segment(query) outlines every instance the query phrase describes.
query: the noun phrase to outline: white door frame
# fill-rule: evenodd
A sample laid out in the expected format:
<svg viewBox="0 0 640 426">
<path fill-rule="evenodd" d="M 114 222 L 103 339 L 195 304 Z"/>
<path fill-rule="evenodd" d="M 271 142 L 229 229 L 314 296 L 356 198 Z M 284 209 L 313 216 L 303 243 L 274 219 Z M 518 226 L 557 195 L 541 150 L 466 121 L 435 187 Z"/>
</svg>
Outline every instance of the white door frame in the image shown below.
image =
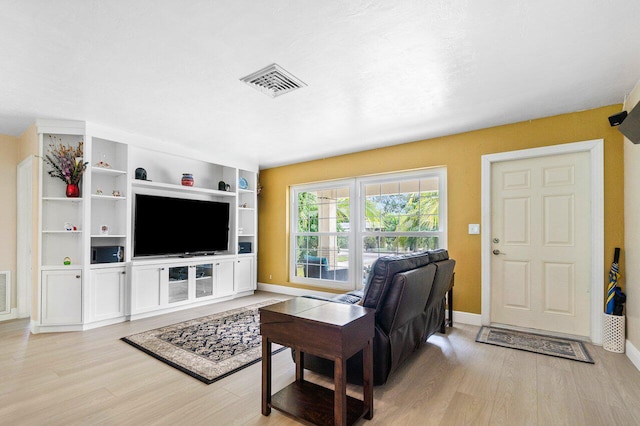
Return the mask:
<svg viewBox="0 0 640 426">
<path fill-rule="evenodd" d="M 17 288 L 17 305 L 19 318 L 29 317 L 31 313 L 33 279 L 32 262 L 33 192 L 33 169 L 35 156 L 31 155 L 18 164 L 17 169 L 17 266 L 17 272 L 16 276 Z"/>
<path fill-rule="evenodd" d="M 491 319 L 491 203 L 491 168 L 493 163 L 546 156 L 582 152 L 589 152 L 592 179 L 591 186 L 591 233 L 592 237 L 591 256 L 591 282 L 590 286 L 591 298 L 591 342 L 598 345 L 602 344 L 602 315 L 604 304 L 604 286 L 603 282 L 604 272 L 604 139 L 597 139 L 588 141 L 485 155 L 481 156 L 481 203 L 481 221 L 483 231 L 481 237 L 481 297 L 481 319 L 482 325 L 490 325 Z"/>
</svg>

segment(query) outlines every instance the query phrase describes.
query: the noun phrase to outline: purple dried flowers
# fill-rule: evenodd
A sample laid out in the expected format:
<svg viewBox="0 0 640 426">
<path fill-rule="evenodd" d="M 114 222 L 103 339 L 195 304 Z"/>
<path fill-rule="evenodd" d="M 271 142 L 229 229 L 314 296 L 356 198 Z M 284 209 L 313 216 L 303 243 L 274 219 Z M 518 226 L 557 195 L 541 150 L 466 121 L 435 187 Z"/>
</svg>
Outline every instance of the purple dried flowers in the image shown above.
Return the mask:
<svg viewBox="0 0 640 426">
<path fill-rule="evenodd" d="M 69 184 L 78 184 L 86 168 L 88 162 L 83 162 L 83 141 L 79 142 L 78 146 L 74 148 L 63 144 L 60 139 L 50 135 L 49 153 L 44 156 L 44 161 L 53 168 L 47 172 L 51 177 L 58 178 Z"/>
</svg>

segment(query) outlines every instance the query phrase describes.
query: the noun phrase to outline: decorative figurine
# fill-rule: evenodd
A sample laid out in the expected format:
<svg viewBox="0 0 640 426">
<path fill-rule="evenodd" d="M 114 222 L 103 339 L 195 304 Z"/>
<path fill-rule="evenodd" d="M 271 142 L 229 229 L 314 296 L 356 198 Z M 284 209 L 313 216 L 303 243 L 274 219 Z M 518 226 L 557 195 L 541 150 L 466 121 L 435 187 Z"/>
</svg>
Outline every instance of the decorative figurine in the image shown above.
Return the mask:
<svg viewBox="0 0 640 426">
<path fill-rule="evenodd" d="M 184 186 L 193 186 L 194 184 L 194 179 L 192 174 L 188 173 L 183 173 L 182 175 L 181 184 Z"/>
</svg>

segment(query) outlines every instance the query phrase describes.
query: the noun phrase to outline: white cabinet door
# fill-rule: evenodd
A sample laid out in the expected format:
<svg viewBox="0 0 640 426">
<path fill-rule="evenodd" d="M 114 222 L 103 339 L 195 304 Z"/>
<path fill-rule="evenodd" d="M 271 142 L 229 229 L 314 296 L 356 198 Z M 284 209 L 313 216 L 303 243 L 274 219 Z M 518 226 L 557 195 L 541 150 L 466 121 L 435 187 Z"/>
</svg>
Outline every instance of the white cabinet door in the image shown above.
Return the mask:
<svg viewBox="0 0 640 426">
<path fill-rule="evenodd" d="M 254 268 L 254 258 L 252 257 L 238 259 L 235 264 L 235 277 L 236 285 L 235 283 L 236 292 L 240 293 L 241 292 L 250 291 L 255 289 Z"/>
<path fill-rule="evenodd" d="M 206 298 L 214 296 L 215 282 L 214 284 L 215 277 L 213 271 L 213 264 L 209 263 L 205 263 L 192 266 L 192 271 L 194 275 L 194 281 L 193 292 L 196 299 Z"/>
<path fill-rule="evenodd" d="M 234 260 L 229 260 L 227 261 L 219 261 L 214 264 L 216 271 L 216 296 L 223 296 L 230 295 L 234 293 Z"/>
<path fill-rule="evenodd" d="M 188 302 L 193 291 L 193 280 L 192 276 L 194 272 L 193 270 L 193 266 L 187 265 L 175 265 L 177 266 L 167 267 L 168 271 L 168 276 L 165 287 L 163 284 L 163 290 L 166 286 L 167 292 L 167 302 L 169 305 L 177 303 Z"/>
<path fill-rule="evenodd" d="M 95 269 L 91 271 L 90 290 L 90 301 L 91 307 L 90 312 L 91 320 L 103 320 L 121 317 L 125 315 L 125 284 L 126 272 L 124 267 L 113 268 Z"/>
<path fill-rule="evenodd" d="M 154 266 L 136 266 L 132 268 L 131 291 L 131 313 L 133 314 L 155 310 L 161 307 L 163 298 L 161 290 L 163 280 L 166 270 L 164 267 Z"/>
<path fill-rule="evenodd" d="M 42 272 L 41 305 L 41 323 L 49 325 L 55 324 L 60 325 L 82 324 L 82 288 L 81 269 L 75 270 L 55 270 Z"/>
</svg>

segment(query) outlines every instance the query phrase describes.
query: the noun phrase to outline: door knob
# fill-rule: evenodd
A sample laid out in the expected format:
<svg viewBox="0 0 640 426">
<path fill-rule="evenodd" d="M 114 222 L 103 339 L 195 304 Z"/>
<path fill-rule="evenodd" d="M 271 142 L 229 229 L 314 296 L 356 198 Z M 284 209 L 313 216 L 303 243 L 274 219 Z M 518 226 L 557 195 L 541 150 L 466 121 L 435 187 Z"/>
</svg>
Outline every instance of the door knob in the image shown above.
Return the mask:
<svg viewBox="0 0 640 426">
<path fill-rule="evenodd" d="M 495 255 L 507 255 L 504 253 L 500 252 L 500 250 L 496 249 L 495 249 L 491 252 Z"/>
</svg>

